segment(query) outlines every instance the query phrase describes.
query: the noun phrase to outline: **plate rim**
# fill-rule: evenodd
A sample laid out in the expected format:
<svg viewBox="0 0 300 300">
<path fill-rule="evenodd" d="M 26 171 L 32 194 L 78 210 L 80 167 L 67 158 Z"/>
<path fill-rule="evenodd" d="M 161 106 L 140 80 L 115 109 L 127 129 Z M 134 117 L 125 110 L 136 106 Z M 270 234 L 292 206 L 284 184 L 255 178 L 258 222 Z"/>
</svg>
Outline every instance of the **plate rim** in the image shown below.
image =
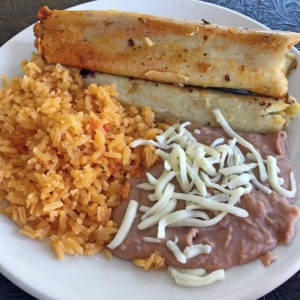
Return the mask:
<svg viewBox="0 0 300 300">
<path fill-rule="evenodd" d="M 9 280 L 24 291 L 31 295 L 40 299 L 47 299 L 52 300 L 57 298 L 52 296 L 48 293 L 38 289 L 34 284 L 31 284 L 22 277 L 18 276 L 18 274 L 11 271 L 3 265 L 2 261 L 0 259 L 0 272 Z M 255 290 L 252 291 L 252 294 L 247 296 L 243 295 L 243 299 L 250 299 L 260 297 L 268 293 L 278 287 L 296 273 L 300 268 L 300 255 L 295 263 L 287 269 L 282 270 L 281 277 L 275 277 L 270 285 L 270 282 L 267 288 L 262 284 L 258 285 Z M 198 5 L 204 5 L 212 8 L 216 8 L 221 9 L 235 15 L 243 18 L 257 25 L 263 29 L 271 30 L 270 28 L 246 15 L 239 12 L 223 6 L 216 4 L 199 0 L 180 0 L 182 3 L 187 2 L 192 2 Z M 22 30 L 8 40 L 2 45 L 1 44 L 0 50 L 4 48 L 8 47 L 12 40 L 16 39 L 21 36 L 27 31 L 32 30 L 36 22 Z M 104 0 L 93 0 L 80 4 L 71 6 L 65 10 L 80 9 L 78 10 L 84 9 L 83 7 L 90 4 L 90 3 L 97 2 L 101 3 Z M 242 299 L 238 291 L 231 292 L 230 297 L 237 297 L 233 299 Z M 300 52 L 294 47 L 292 47 L 292 51 L 297 57 L 300 61 Z"/>
</svg>

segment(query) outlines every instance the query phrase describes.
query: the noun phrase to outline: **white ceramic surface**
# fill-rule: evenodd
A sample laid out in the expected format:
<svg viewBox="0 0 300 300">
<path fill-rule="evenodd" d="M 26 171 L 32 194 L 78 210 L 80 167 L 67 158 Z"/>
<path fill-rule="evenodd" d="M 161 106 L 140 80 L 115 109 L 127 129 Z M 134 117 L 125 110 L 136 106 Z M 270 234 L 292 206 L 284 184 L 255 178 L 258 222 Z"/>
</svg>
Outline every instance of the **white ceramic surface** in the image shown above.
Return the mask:
<svg viewBox="0 0 300 300">
<path fill-rule="evenodd" d="M 254 299 L 267 293 L 282 283 L 300 269 L 300 222 L 297 221 L 295 239 L 291 245 L 278 247 L 274 252 L 279 259 L 266 269 L 259 260 L 249 264 L 235 267 L 227 271 L 225 280 L 210 286 L 199 288 L 178 288 L 165 272 L 147 273 L 131 265 L 133 264 L 116 259 L 109 263 L 101 254 L 91 257 L 68 257 L 63 261 L 58 261 L 53 251 L 47 242 L 36 241 L 18 234 L 18 228 L 8 219 L 0 214 L 0 233 L 1 237 L 0 256 L 0 271 L 8 278 L 27 292 L 41 299 L 141 299 L 145 300 L 160 299 L 244 299 Z M 77 6 L 71 9 L 107 9 L 111 8 L 193 20 L 205 19 L 214 23 L 260 29 L 265 27 L 260 24 L 235 12 L 211 4 L 189 0 L 153 0 L 149 1 L 127 0 L 101 0 Z M 21 74 L 20 63 L 23 59 L 28 58 L 34 49 L 33 44 L 34 38 L 31 26 L 13 38 L 0 48 L 0 74 L 6 74 L 10 77 Z M 300 126 L 300 117 L 289 128 L 290 152 L 292 164 L 297 171 L 298 189 L 300 181 L 300 161 L 296 159 L 300 154 L 300 144 L 297 133 Z M 289 78 L 289 92 L 300 99 L 300 68 L 298 67 Z M 293 50 L 297 55 L 300 60 L 300 54 Z"/>
</svg>

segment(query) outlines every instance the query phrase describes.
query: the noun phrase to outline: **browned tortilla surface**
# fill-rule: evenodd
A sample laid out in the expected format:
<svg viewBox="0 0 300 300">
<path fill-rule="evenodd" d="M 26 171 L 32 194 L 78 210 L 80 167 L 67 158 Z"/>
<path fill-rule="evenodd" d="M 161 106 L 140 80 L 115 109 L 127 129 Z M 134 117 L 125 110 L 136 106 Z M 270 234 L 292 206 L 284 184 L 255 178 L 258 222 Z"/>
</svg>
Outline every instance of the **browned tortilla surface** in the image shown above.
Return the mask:
<svg viewBox="0 0 300 300">
<path fill-rule="evenodd" d="M 168 265 L 184 268 L 204 268 L 210 271 L 222 268 L 228 268 L 232 266 L 249 262 L 269 252 L 279 244 L 286 244 L 290 242 L 294 234 L 294 224 L 299 214 L 298 208 L 290 203 L 293 199 L 288 200 L 275 192 L 269 195 L 253 187 L 252 193 L 243 196 L 239 206 L 247 210 L 250 215 L 246 218 L 240 218 L 229 214 L 220 222 L 214 226 L 198 228 L 166 228 L 166 237 L 160 244 L 154 243 L 146 243 L 141 239 L 145 236 L 156 237 L 157 231 L 157 226 L 144 230 L 136 229 L 142 214 L 138 212 L 133 225 L 125 241 L 113 251 L 114 255 L 127 260 L 132 260 L 136 258 L 146 258 L 156 250 L 165 258 Z M 289 175 L 291 168 L 288 158 L 286 133 L 280 132 L 275 134 L 263 135 L 251 133 L 239 133 L 253 145 L 265 159 L 269 154 L 275 156 L 281 170 L 280 177 L 284 178 L 284 188 L 290 188 Z M 114 209 L 113 217 L 119 225 L 122 221 L 124 214 L 130 199 L 137 200 L 140 205 L 154 205 L 147 198 L 149 192 L 137 189 L 136 185 L 146 181 L 145 172 L 149 172 L 156 177 L 160 175 L 163 167 L 160 161 L 152 169 L 146 170 L 141 178 L 131 180 L 132 189 L 129 198 L 123 201 L 120 206 Z M 166 246 L 166 240 L 174 240 L 176 235 L 179 239 L 178 244 L 182 252 L 186 245 L 202 243 L 212 245 L 212 250 L 210 254 L 202 254 L 187 260 L 186 264 L 180 264 Z M 221 137 L 228 138 L 221 129 L 201 128 L 201 134 L 194 135 L 200 142 L 209 145 L 217 138 Z M 246 150 L 241 147 L 242 151 L 246 154 Z M 195 126 L 191 127 L 192 134 Z"/>
<path fill-rule="evenodd" d="M 287 91 L 288 84 L 285 73 L 287 61 L 287 50 L 294 44 L 300 41 L 300 33 L 269 31 L 247 30 L 197 22 L 192 22 L 140 14 L 109 10 L 105 11 L 51 11 L 46 7 L 42 7 L 39 12 L 40 23 L 35 25 L 36 47 L 49 63 L 57 63 L 109 73 L 163 82 L 178 83 L 206 87 L 222 87 L 248 90 L 260 94 L 275 97 L 284 97 Z"/>
<path fill-rule="evenodd" d="M 157 120 L 165 120 L 168 118 L 194 122 L 202 126 L 206 126 L 219 127 L 212 110 L 219 108 L 232 129 L 251 132 L 266 133 L 277 132 L 288 126 L 291 120 L 299 114 L 300 110 L 300 106 L 295 99 L 291 96 L 285 99 L 276 99 L 254 95 L 243 95 L 212 89 L 206 89 L 195 87 L 179 87 L 172 84 L 158 83 L 151 81 L 139 79 L 133 79 L 128 77 L 96 72 L 93 75 L 83 79 L 86 84 L 94 83 L 101 84 L 115 84 L 118 95 L 116 97 L 123 105 L 150 106 L 154 112 Z"/>
</svg>

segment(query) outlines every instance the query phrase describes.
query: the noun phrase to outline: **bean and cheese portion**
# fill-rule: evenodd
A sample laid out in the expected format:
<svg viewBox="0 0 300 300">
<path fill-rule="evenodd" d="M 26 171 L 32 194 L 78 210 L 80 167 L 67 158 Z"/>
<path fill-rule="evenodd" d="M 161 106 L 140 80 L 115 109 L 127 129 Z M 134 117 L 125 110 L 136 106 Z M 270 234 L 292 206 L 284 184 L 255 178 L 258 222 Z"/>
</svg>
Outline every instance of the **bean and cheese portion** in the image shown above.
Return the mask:
<svg viewBox="0 0 300 300">
<path fill-rule="evenodd" d="M 232 130 L 219 110 L 213 110 L 217 121 L 223 129 L 199 128 L 187 122 L 171 126 L 154 140 L 137 140 L 131 143 L 132 148 L 147 144 L 157 147 L 156 153 L 160 158 L 158 165 L 144 172 L 142 178 L 131 182 L 132 189 L 128 207 L 122 204 L 115 210 L 114 217 L 120 225 L 120 229 L 114 240 L 108 245 L 116 256 L 128 259 L 145 257 L 155 250 L 165 258 L 171 275 L 177 283 L 186 286 L 197 286 L 223 279 L 225 268 L 250 261 L 273 249 L 277 243 L 287 243 L 293 237 L 293 225 L 299 213 L 297 208 L 290 204 L 296 193 L 295 177 L 287 158 L 286 136 L 283 132 L 266 136 L 250 133 L 238 133 Z M 205 270 L 199 275 L 185 273 L 182 269 Z M 129 208 L 133 201 L 139 206 L 134 218 L 132 213 L 136 208 Z M 124 226 L 131 226 L 130 231 L 123 231 Z M 126 216 L 130 214 L 133 216 L 129 221 Z"/>
</svg>

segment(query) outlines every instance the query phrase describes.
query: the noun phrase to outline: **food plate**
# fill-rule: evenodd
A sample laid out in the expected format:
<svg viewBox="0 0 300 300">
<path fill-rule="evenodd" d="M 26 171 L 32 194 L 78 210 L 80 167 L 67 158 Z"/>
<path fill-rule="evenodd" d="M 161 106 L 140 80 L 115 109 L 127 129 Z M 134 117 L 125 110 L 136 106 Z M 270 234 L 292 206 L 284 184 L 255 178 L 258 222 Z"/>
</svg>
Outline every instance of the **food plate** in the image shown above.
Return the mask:
<svg viewBox="0 0 300 300">
<path fill-rule="evenodd" d="M 296 224 L 295 240 L 291 245 L 277 247 L 274 252 L 278 260 L 267 268 L 258 260 L 242 266 L 236 266 L 226 272 L 226 279 L 213 285 L 200 288 L 185 288 L 177 287 L 166 272 L 147 273 L 135 267 L 129 263 L 116 258 L 111 262 L 107 261 L 103 255 L 97 255 L 90 257 L 66 257 L 64 261 L 58 261 L 49 243 L 30 239 L 18 234 L 18 227 L 5 217 L 0 214 L 0 230 L 2 238 L 0 256 L 0 270 L 4 275 L 26 291 L 40 299 L 116 299 L 120 297 L 131 299 L 196 299 L 200 298 L 211 299 L 254 299 L 265 294 L 282 283 L 300 269 L 300 222 Z M 188 0 L 155 0 L 149 1 L 127 0 L 103 0 L 88 3 L 71 8 L 74 9 L 106 9 L 110 8 L 193 20 L 205 19 L 213 23 L 259 29 L 266 27 L 246 17 L 232 11 L 207 3 Z M 10 77 L 22 74 L 19 65 L 22 60 L 30 57 L 30 53 L 34 50 L 33 43 L 34 39 L 32 26 L 20 33 L 0 48 L 0 73 Z M 291 164 L 295 168 L 299 189 L 300 177 L 300 161 L 296 159 L 300 154 L 300 141 L 297 137 L 297 132 L 300 127 L 300 117 L 294 121 L 288 132 L 290 144 L 290 152 Z M 300 67 L 289 76 L 289 92 L 300 100 L 300 87 L 297 83 L 300 79 Z M 300 62 L 300 55 L 297 51 L 293 51 Z"/>
</svg>

